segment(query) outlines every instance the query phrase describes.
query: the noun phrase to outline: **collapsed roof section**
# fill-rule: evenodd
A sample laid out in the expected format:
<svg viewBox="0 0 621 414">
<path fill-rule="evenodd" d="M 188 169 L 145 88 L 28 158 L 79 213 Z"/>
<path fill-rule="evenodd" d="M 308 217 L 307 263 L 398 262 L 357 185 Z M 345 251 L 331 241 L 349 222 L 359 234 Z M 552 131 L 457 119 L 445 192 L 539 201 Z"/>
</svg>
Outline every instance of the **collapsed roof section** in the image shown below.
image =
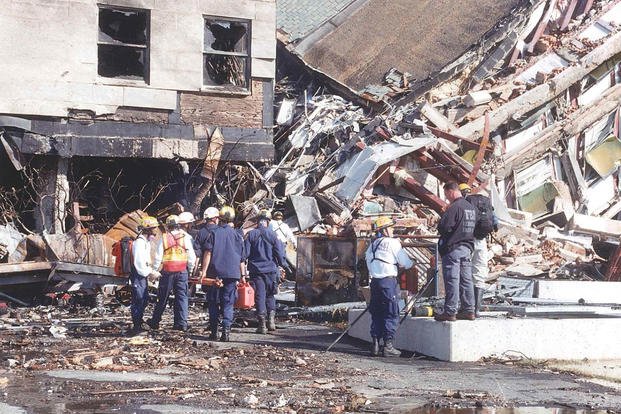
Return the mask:
<svg viewBox="0 0 621 414">
<path fill-rule="evenodd" d="M 390 67 L 395 68 L 408 73 L 409 81 L 423 80 L 455 60 L 486 34 L 490 36 L 507 29 L 510 16 L 515 16 L 515 9 L 527 9 L 531 2 L 518 0 L 494 1 L 448 0 L 424 1 L 396 0 L 388 2 L 384 0 L 345 1 L 325 1 L 330 7 L 323 8 L 307 7 L 291 1 L 280 1 L 277 6 L 277 25 L 281 32 L 280 41 L 287 45 L 288 50 L 297 55 L 309 66 L 357 92 L 362 94 L 367 86 L 378 84 Z M 382 94 L 381 88 L 374 87 L 370 93 Z M 325 19 L 317 24 L 320 18 Z M 390 93 L 389 89 L 382 92 Z"/>
</svg>

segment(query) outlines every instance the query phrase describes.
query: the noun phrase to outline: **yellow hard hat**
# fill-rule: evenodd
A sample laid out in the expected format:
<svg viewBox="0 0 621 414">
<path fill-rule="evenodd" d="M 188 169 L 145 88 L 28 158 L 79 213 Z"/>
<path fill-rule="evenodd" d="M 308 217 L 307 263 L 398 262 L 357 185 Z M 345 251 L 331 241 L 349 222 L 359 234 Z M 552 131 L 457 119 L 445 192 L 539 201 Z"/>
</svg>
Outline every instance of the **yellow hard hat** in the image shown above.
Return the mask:
<svg viewBox="0 0 621 414">
<path fill-rule="evenodd" d="M 231 222 L 235 217 L 235 210 L 230 206 L 224 206 L 220 209 L 219 214 L 220 218 L 224 221 Z"/>
<path fill-rule="evenodd" d="M 375 230 L 380 230 L 389 227 L 393 226 L 394 224 L 393 220 L 389 217 L 385 216 L 381 216 L 375 220 L 374 224 Z"/>
<path fill-rule="evenodd" d="M 166 225 L 169 226 L 175 226 L 179 224 L 179 216 L 175 215 L 169 215 L 166 219 Z"/>
<path fill-rule="evenodd" d="M 144 229 L 158 228 L 159 224 L 157 220 L 157 219 L 151 216 L 146 216 L 141 219 L 139 226 Z"/>
<path fill-rule="evenodd" d="M 471 187 L 466 183 L 460 183 L 458 187 L 460 191 L 471 191 Z"/>
</svg>

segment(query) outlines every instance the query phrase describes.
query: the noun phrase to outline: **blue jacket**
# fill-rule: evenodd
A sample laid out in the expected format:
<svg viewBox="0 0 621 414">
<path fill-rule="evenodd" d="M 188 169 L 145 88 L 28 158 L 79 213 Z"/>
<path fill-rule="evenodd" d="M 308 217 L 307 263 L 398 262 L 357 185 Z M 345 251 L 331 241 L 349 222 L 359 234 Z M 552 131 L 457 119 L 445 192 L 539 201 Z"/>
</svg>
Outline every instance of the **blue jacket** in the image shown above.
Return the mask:
<svg viewBox="0 0 621 414">
<path fill-rule="evenodd" d="M 226 224 L 216 227 L 210 234 L 204 246 L 206 251 L 211 251 L 211 258 L 207 273 L 212 277 L 237 279 L 241 278 L 240 265 L 245 259 L 244 240 L 240 233 Z"/>
<path fill-rule="evenodd" d="M 206 245 L 210 235 L 219 225 L 212 223 L 208 223 L 199 230 L 198 234 L 195 239 L 196 243 L 200 246 L 201 251 L 203 252 L 207 250 Z"/>
<path fill-rule="evenodd" d="M 245 242 L 245 250 L 248 256 L 248 271 L 250 274 L 269 273 L 278 272 L 278 266 L 285 266 L 284 249 L 283 243 L 279 240 L 275 232 L 267 227 L 259 227 L 248 232 Z"/>
</svg>

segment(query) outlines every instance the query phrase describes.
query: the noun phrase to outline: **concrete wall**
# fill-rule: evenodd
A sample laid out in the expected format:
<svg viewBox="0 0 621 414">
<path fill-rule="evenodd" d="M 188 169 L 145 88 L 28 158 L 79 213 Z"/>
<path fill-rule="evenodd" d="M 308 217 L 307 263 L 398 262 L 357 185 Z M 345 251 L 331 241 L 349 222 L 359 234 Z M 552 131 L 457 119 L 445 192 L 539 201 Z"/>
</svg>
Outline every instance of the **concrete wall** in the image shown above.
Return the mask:
<svg viewBox="0 0 621 414">
<path fill-rule="evenodd" d="M 0 11 L 0 75 L 3 85 L 0 89 L 0 113 L 66 117 L 68 108 L 90 110 L 98 114 L 114 113 L 119 106 L 174 110 L 177 105 L 177 91 L 210 91 L 203 87 L 203 59 L 204 15 L 247 19 L 251 20 L 251 77 L 273 79 L 275 70 L 275 0 L 125 0 L 12 0 L 4 2 Z M 148 85 L 143 82 L 100 77 L 97 73 L 98 4 L 149 9 L 151 13 L 150 50 L 150 81 Z"/>
</svg>

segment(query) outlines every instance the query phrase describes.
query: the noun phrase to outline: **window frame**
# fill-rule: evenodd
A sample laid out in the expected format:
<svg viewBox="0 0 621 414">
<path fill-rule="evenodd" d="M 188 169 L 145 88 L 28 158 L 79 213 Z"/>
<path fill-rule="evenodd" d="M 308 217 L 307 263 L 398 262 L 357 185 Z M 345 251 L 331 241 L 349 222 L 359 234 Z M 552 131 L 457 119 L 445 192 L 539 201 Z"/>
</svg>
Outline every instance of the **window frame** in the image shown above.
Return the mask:
<svg viewBox="0 0 621 414">
<path fill-rule="evenodd" d="M 203 15 L 203 29 L 202 54 L 202 73 L 201 90 L 209 92 L 218 92 L 232 94 L 247 95 L 251 94 L 251 88 L 252 84 L 251 75 L 251 67 L 252 57 L 251 53 L 252 41 L 252 20 L 248 19 L 213 15 Z M 207 27 L 207 20 L 212 20 L 230 22 L 238 22 L 246 24 L 247 30 L 245 34 L 246 52 L 240 52 L 215 50 L 211 48 L 206 49 Z M 204 82 L 209 76 L 207 73 L 206 56 L 208 55 L 231 56 L 245 59 L 244 77 L 245 81 L 245 85 L 241 86 L 226 84 L 228 85 L 210 85 Z"/>
<path fill-rule="evenodd" d="M 97 3 L 98 10 L 97 19 L 97 75 L 100 80 L 105 83 L 113 83 L 125 85 L 150 85 L 150 74 L 151 70 L 150 63 L 151 41 L 151 9 L 132 7 L 118 6 L 111 4 L 107 4 Z M 108 41 L 100 41 L 101 30 L 99 26 L 100 20 L 100 13 L 102 9 L 144 13 L 146 14 L 145 45 L 126 43 L 114 40 L 112 42 Z M 99 72 L 99 54 L 100 46 L 110 46 L 127 47 L 135 49 L 139 49 L 144 51 L 144 67 L 142 79 L 127 78 L 122 76 L 112 77 L 101 75 Z"/>
</svg>

